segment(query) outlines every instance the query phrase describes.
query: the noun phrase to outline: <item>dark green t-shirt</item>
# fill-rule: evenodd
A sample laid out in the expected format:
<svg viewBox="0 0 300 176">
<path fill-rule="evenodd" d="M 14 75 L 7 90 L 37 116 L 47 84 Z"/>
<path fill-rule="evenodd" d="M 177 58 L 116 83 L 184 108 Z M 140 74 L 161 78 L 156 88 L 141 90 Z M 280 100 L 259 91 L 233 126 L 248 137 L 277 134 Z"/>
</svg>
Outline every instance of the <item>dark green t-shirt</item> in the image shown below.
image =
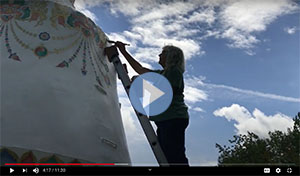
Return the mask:
<svg viewBox="0 0 300 176">
<path fill-rule="evenodd" d="M 173 98 L 171 103 L 167 110 L 160 114 L 155 116 L 151 116 L 149 120 L 156 121 L 161 121 L 168 120 L 176 118 L 189 118 L 188 112 L 188 108 L 184 102 L 184 94 L 183 96 L 184 87 L 183 74 L 178 68 L 174 67 L 166 70 L 154 70 L 154 72 L 158 73 L 166 77 L 170 83 L 172 87 L 173 93 Z"/>
</svg>

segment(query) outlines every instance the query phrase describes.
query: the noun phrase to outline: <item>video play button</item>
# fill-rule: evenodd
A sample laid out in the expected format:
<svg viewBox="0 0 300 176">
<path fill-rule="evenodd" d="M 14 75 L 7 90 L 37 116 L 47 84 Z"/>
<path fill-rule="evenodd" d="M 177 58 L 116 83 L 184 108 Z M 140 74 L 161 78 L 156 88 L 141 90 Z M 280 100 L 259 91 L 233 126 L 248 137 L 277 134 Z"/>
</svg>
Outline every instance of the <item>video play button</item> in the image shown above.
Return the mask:
<svg viewBox="0 0 300 176">
<path fill-rule="evenodd" d="M 143 79 L 142 82 L 143 80 L 143 95 L 142 100 L 143 104 L 143 108 L 147 107 L 147 106 L 165 94 L 164 92 L 163 92 L 158 88 L 154 86 L 149 82 L 148 81 Z"/>
<path fill-rule="evenodd" d="M 14 169 L 10 168 L 10 173 L 13 173 L 14 171 Z"/>
<path fill-rule="evenodd" d="M 172 100 L 173 93 L 172 90 L 171 86 L 168 80 L 163 76 L 159 74 L 153 72 L 149 72 L 144 74 L 143 74 L 136 78 L 131 85 L 131 87 L 129 91 L 129 96 L 132 103 L 132 104 L 137 111 L 147 116 L 152 116 L 157 115 L 165 111 L 169 106 Z"/>
</svg>

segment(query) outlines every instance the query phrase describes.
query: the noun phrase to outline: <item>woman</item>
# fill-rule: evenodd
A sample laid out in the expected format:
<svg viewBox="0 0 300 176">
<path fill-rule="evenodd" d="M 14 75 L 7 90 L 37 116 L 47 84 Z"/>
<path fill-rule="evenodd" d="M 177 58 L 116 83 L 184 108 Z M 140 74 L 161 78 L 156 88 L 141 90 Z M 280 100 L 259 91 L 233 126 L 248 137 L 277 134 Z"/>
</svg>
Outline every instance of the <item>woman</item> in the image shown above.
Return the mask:
<svg viewBox="0 0 300 176">
<path fill-rule="evenodd" d="M 189 120 L 188 109 L 184 102 L 184 97 L 183 93 L 184 89 L 184 83 L 183 74 L 185 70 L 185 64 L 183 52 L 180 48 L 170 45 L 164 46 L 162 51 L 159 55 L 159 63 L 163 68 L 163 70 L 151 70 L 142 66 L 126 51 L 125 45 L 121 42 L 116 42 L 116 45 L 129 63 L 132 67 L 138 74 L 142 74 L 148 72 L 155 72 L 160 74 L 166 77 L 169 81 L 172 87 L 173 91 L 173 98 L 171 104 L 166 111 L 158 115 L 150 117 L 150 120 L 154 121 L 157 126 L 157 134 L 160 145 L 168 161 L 171 166 L 179 165 L 184 166 L 188 166 L 188 160 L 185 154 L 185 130 L 189 124 Z"/>
</svg>

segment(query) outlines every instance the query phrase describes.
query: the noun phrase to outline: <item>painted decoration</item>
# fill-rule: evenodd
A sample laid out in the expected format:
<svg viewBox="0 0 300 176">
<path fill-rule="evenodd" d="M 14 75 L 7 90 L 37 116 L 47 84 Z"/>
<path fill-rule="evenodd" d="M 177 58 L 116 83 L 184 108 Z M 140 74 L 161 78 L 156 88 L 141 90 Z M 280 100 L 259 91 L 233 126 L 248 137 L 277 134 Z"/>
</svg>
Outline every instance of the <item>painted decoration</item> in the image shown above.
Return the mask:
<svg viewBox="0 0 300 176">
<path fill-rule="evenodd" d="M 122 123 L 117 94 L 115 69 L 103 54 L 104 47 L 108 46 L 106 35 L 94 22 L 78 11 L 73 6 L 74 0 L 65 1 L 57 0 L 1 0 L 0 11 L 1 88 L 1 159 L 5 162 L 106 162 L 130 163 L 129 156 Z M 104 141 L 109 141 L 114 145 L 107 145 Z"/>
</svg>

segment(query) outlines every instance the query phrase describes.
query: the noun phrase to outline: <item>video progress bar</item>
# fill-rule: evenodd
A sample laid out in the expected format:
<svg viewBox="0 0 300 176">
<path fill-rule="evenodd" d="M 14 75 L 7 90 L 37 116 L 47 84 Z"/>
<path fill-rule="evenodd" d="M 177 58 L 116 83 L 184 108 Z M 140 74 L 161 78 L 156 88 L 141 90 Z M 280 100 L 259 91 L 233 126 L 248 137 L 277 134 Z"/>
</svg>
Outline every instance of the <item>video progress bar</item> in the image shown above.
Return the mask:
<svg viewBox="0 0 300 176">
<path fill-rule="evenodd" d="M 124 165 L 127 163 L 5 163 L 5 166 L 113 166 Z"/>
</svg>

